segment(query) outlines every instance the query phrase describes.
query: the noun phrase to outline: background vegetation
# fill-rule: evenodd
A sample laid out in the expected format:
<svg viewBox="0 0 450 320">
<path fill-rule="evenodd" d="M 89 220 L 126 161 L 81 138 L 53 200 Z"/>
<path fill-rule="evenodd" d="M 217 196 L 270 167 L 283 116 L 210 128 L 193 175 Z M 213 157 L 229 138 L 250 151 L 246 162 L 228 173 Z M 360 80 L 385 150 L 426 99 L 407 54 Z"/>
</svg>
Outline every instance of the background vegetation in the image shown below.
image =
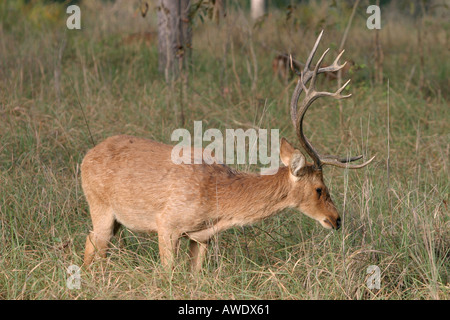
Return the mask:
<svg viewBox="0 0 450 320">
<path fill-rule="evenodd" d="M 203 120 L 204 128 L 275 128 L 292 143 L 296 141 L 288 113 L 288 105 L 295 81 L 279 81 L 272 71 L 272 60 L 279 52 L 291 52 L 303 62 L 321 29 L 326 30 L 319 51 L 331 48 L 327 62 L 336 55 L 351 12 L 351 2 L 271 2 L 267 15 L 254 23 L 240 2 L 232 2 L 226 18 L 216 24 L 202 11 L 194 19 L 192 61 L 187 78 L 169 87 L 157 71 L 156 19 L 155 6 L 151 5 L 147 17 L 141 18 L 138 1 L 81 1 L 82 30 L 66 30 L 66 4 L 38 1 L 0 1 L 0 299 L 449 299 L 449 123 L 449 38 L 448 1 L 417 2 L 383 2 L 380 38 L 384 55 L 382 84 L 374 83 L 374 31 L 366 28 L 368 1 L 361 1 L 349 32 L 344 59 L 354 59 L 359 69 L 350 73 L 352 98 L 342 102 L 342 114 L 337 102 L 331 100 L 317 101 L 308 113 L 306 121 L 307 134 L 324 153 L 377 155 L 375 162 L 364 170 L 350 171 L 326 167 L 325 177 L 336 205 L 343 214 L 343 229 L 333 233 L 294 210 L 288 210 L 257 225 L 229 230 L 214 238 L 203 274 L 193 277 L 187 270 L 185 241 L 181 250 L 180 265 L 168 276 L 159 263 L 156 235 L 135 234 L 123 228 L 115 238 L 108 259 L 81 273 L 81 290 L 68 290 L 66 269 L 70 264 L 81 265 L 85 238 L 91 227 L 87 204 L 81 190 L 79 164 L 92 144 L 81 106 L 96 143 L 113 134 L 130 134 L 169 143 L 172 131 L 181 126 L 192 129 L 194 120 Z M 366 282 L 368 265 L 377 265 L 381 271 L 381 289 L 368 289 Z M 337 88 L 336 82 L 322 81 L 319 86 L 326 90 Z M 243 170 L 258 171 L 257 166 L 237 166 Z M 180 107 L 184 113 L 184 122 L 180 124 Z"/>
</svg>

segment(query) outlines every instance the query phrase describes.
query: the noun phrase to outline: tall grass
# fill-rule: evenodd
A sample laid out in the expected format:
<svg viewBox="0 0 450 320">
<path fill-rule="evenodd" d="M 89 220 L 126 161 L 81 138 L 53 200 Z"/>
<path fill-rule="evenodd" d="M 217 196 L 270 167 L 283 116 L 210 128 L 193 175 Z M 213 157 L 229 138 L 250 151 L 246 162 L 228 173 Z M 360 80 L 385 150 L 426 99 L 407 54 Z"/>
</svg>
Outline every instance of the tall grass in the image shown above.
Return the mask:
<svg viewBox="0 0 450 320">
<path fill-rule="evenodd" d="M 66 286 L 68 265 L 81 265 L 85 238 L 91 227 L 87 204 L 81 191 L 79 164 L 92 144 L 80 105 L 84 110 L 95 144 L 110 135 L 126 133 L 170 143 L 171 132 L 180 125 L 170 101 L 172 93 L 157 70 L 157 44 L 133 43 L 124 45 L 123 38 L 130 33 L 156 30 L 156 16 L 141 19 L 127 1 L 108 2 L 90 1 L 82 4 L 82 31 L 66 31 L 64 10 L 54 10 L 56 19 L 32 19 L 29 15 L 33 8 L 2 3 L 0 31 L 0 293 L 2 299 L 375 299 L 449 299 L 449 167 L 448 60 L 444 49 L 448 44 L 448 24 L 444 14 L 430 12 L 425 18 L 425 70 L 420 70 L 414 21 L 397 8 L 384 18 L 381 38 L 385 56 L 384 65 L 385 81 L 380 87 L 373 83 L 373 33 L 365 27 L 365 8 L 359 8 L 347 40 L 345 58 L 355 60 L 361 69 L 352 74 L 351 99 L 343 102 L 343 127 L 340 122 L 339 109 L 331 99 L 318 102 L 307 112 L 306 133 L 325 153 L 378 155 L 374 164 L 357 172 L 327 167 L 325 176 L 335 202 L 343 215 L 343 229 L 333 233 L 292 209 L 256 225 L 228 230 L 213 239 L 203 273 L 195 278 L 187 271 L 187 242 L 182 243 L 179 264 L 169 276 L 160 264 L 156 235 L 136 234 L 122 228 L 114 239 L 107 261 L 97 261 L 89 271 L 82 271 L 81 290 L 69 290 Z M 204 128 L 276 128 L 293 143 L 296 138 L 289 119 L 288 104 L 294 83 L 282 83 L 272 75 L 271 60 L 277 52 L 294 52 L 298 61 L 305 58 L 319 31 L 324 27 L 325 33 L 320 50 L 330 45 L 335 56 L 349 13 L 345 8 L 328 6 L 324 3 L 298 6 L 294 14 L 298 19 L 287 19 L 283 10 L 274 10 L 255 28 L 241 9 L 232 10 L 221 24 L 196 21 L 189 83 L 182 94 L 187 128 L 192 130 L 193 120 L 203 120 Z M 369 289 L 366 282 L 368 265 L 377 265 L 381 272 L 381 289 Z M 389 184 L 387 173 L 387 78 L 389 82 L 390 131 Z M 425 84 L 419 88 L 418 71 L 425 72 Z M 335 83 L 323 81 L 319 86 L 331 91 Z M 256 171 L 256 166 L 237 166 L 241 169 Z"/>
</svg>

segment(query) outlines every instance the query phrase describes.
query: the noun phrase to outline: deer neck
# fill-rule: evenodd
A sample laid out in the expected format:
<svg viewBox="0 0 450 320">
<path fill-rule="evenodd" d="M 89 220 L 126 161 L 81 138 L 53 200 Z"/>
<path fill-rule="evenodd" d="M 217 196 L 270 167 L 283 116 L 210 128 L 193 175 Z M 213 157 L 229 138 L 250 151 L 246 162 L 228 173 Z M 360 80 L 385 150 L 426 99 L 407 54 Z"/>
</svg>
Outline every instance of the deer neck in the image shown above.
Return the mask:
<svg viewBox="0 0 450 320">
<path fill-rule="evenodd" d="M 280 167 L 276 174 L 270 175 L 261 175 L 245 173 L 237 173 L 229 177 L 223 181 L 217 181 L 216 190 L 216 207 L 221 217 L 231 221 L 233 225 L 241 225 L 250 224 L 264 219 L 290 206 L 288 194 L 291 187 L 291 182 L 289 178 L 289 171 L 287 167 Z"/>
</svg>

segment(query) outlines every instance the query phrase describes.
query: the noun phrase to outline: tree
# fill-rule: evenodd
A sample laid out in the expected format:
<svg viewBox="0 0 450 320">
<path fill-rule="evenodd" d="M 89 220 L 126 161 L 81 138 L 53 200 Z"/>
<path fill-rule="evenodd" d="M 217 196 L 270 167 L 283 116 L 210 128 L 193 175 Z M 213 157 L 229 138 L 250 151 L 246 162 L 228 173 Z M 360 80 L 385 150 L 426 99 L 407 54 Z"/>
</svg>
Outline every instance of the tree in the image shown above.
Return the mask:
<svg viewBox="0 0 450 320">
<path fill-rule="evenodd" d="M 255 20 L 264 15 L 265 11 L 265 0 L 251 0 L 251 18 Z"/>
<path fill-rule="evenodd" d="M 192 36 L 190 20 L 190 0 L 159 0 L 157 8 L 158 24 L 158 38 L 159 60 L 159 71 L 163 73 L 167 82 L 171 82 L 179 77 L 183 69 L 185 69 L 187 64 L 187 60 L 191 46 L 192 40 Z"/>
</svg>

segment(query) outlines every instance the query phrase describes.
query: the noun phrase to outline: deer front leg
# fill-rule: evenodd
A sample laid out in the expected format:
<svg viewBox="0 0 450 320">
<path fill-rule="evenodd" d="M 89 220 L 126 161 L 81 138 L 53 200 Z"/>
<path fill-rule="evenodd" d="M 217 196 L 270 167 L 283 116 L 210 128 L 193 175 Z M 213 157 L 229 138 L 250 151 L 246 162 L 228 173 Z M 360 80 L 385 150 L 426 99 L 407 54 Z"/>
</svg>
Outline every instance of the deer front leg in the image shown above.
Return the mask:
<svg viewBox="0 0 450 320">
<path fill-rule="evenodd" d="M 86 239 L 84 259 L 83 266 L 88 267 L 96 254 L 105 259 L 109 242 L 114 233 L 115 227 L 118 224 L 115 220 L 113 211 L 111 208 L 90 202 L 90 211 L 93 224 L 93 231 L 90 232 Z"/>
<path fill-rule="evenodd" d="M 169 270 L 173 269 L 175 264 L 175 258 L 177 254 L 177 250 L 179 246 L 179 236 L 173 233 L 163 232 L 159 232 L 158 237 L 159 247 L 159 251 L 162 265 Z"/>
</svg>

